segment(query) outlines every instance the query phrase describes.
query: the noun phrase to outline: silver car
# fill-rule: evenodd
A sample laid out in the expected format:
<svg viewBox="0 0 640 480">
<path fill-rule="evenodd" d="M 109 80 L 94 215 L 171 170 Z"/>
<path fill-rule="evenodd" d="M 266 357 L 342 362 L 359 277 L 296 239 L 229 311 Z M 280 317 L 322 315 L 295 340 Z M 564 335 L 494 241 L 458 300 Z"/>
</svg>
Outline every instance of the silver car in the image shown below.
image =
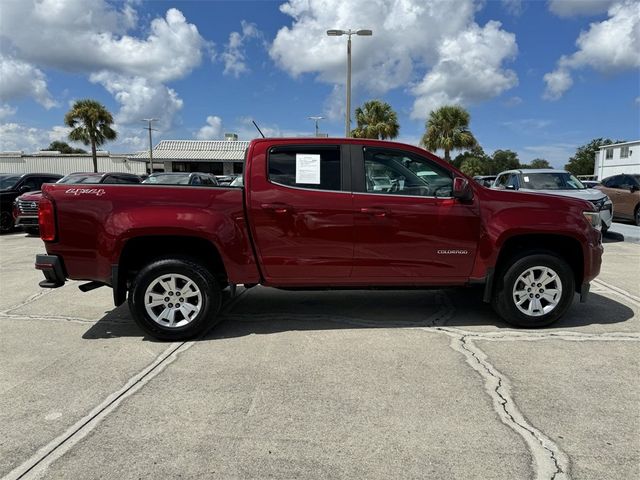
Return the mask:
<svg viewBox="0 0 640 480">
<path fill-rule="evenodd" d="M 585 187 L 576 177 L 567 171 L 551 169 L 520 169 L 501 172 L 494 181 L 492 188 L 524 191 L 526 192 L 543 193 L 571 197 L 589 201 L 600 211 L 602 230 L 603 234 L 610 228 L 613 216 L 613 205 L 609 197 L 602 192 L 598 190 Z"/>
</svg>

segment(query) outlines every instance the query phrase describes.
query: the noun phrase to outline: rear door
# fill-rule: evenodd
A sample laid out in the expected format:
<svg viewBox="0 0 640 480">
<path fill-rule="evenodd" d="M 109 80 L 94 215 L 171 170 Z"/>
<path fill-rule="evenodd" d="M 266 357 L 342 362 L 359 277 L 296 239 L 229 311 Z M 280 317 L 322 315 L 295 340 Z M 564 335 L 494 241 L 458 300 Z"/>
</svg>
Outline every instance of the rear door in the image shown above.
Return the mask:
<svg viewBox="0 0 640 480">
<path fill-rule="evenodd" d="M 452 197 L 452 173 L 426 157 L 407 151 L 386 148 L 357 146 L 352 150 L 355 224 L 355 246 L 353 280 L 365 283 L 386 284 L 421 284 L 459 282 L 470 274 L 475 257 L 480 227 L 477 202 L 462 203 Z M 374 182 L 374 178 L 387 178 L 388 182 Z M 379 188 L 381 183 L 390 184 L 385 188 Z"/>
<path fill-rule="evenodd" d="M 295 286 L 348 283 L 353 261 L 353 210 L 349 171 L 348 147 L 330 144 L 312 145 L 302 143 L 298 145 L 272 145 L 264 152 L 254 152 L 251 165 L 250 177 L 244 180 L 248 190 L 252 232 L 266 283 Z"/>
</svg>

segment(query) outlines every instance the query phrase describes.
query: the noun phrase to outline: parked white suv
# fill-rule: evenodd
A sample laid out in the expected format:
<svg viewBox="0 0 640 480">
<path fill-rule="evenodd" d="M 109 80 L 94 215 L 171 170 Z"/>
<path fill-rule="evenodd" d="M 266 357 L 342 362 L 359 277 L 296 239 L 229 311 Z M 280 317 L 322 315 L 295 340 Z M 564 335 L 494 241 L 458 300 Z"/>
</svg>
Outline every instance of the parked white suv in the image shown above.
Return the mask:
<svg viewBox="0 0 640 480">
<path fill-rule="evenodd" d="M 501 172 L 494 181 L 492 188 L 500 189 L 519 190 L 529 192 L 545 193 L 576 198 L 589 201 L 599 210 L 602 224 L 602 232 L 604 233 L 610 228 L 613 216 L 613 205 L 609 197 L 601 191 L 585 187 L 577 178 L 567 171 L 551 169 L 520 169 Z"/>
</svg>

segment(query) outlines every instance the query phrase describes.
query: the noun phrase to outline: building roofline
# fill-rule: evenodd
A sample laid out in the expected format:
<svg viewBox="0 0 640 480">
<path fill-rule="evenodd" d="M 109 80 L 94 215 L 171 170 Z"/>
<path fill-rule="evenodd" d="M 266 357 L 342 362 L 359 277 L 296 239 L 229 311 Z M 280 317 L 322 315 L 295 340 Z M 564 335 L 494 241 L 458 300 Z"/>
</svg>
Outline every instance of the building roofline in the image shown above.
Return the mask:
<svg viewBox="0 0 640 480">
<path fill-rule="evenodd" d="M 640 144 L 640 140 L 634 140 L 636 141 L 631 141 L 618 143 L 600 146 L 599 149 L 603 149 L 618 146 L 620 146 L 632 144 Z"/>
</svg>

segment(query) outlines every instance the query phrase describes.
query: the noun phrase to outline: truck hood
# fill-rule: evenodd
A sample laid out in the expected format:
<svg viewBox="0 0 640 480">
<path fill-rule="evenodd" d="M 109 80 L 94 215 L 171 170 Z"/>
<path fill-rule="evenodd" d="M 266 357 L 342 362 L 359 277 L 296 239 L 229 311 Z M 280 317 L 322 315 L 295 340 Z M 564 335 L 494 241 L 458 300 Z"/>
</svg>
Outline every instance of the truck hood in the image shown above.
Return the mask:
<svg viewBox="0 0 640 480">
<path fill-rule="evenodd" d="M 542 190 L 524 189 L 517 190 L 521 192 L 554 195 L 573 198 L 584 200 L 591 201 L 599 200 L 606 196 L 603 192 L 595 189 L 569 190 Z"/>
<path fill-rule="evenodd" d="M 39 202 L 42 197 L 42 192 L 40 191 L 32 191 L 24 194 L 18 197 L 19 200 L 24 201 Z"/>
</svg>

